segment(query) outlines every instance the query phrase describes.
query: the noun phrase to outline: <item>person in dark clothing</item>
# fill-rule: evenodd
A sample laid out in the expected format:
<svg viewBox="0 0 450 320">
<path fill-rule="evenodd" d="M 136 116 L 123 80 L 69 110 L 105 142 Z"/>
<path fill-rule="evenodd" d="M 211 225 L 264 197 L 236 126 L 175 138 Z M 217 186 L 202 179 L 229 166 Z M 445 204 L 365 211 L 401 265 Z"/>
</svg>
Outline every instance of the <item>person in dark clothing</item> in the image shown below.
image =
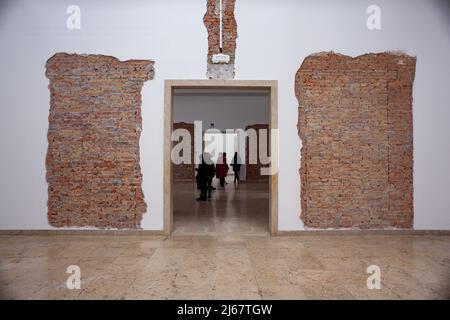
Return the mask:
<svg viewBox="0 0 450 320">
<path fill-rule="evenodd" d="M 202 155 L 201 158 L 201 162 L 196 170 L 197 172 L 196 178 L 197 182 L 197 185 L 200 190 L 200 196 L 195 200 L 200 201 L 206 201 L 208 185 L 208 179 L 209 181 L 208 174 L 208 169 L 207 164 L 206 164 L 204 155 Z"/>
<path fill-rule="evenodd" d="M 206 199 L 211 197 L 211 186 L 212 180 L 214 176 L 214 164 L 209 153 L 203 153 L 201 156 L 201 161 L 197 169 L 196 168 L 197 174 L 196 178 L 198 189 L 200 189 L 200 196 L 195 200 L 200 201 L 206 201 Z"/>
<path fill-rule="evenodd" d="M 219 158 L 216 165 L 216 176 L 220 181 L 220 186 L 222 189 L 224 188 L 225 180 L 229 168 L 227 162 L 226 157 L 226 153 L 224 152 L 223 154 L 219 155 Z"/>
<path fill-rule="evenodd" d="M 196 186 L 198 190 L 201 190 L 200 183 L 200 177 L 197 173 L 196 178 Z M 202 159 L 203 155 L 200 155 L 199 158 L 199 162 L 197 163 L 201 164 L 202 163 Z M 198 171 L 198 165 L 196 169 L 195 167 L 195 171 L 199 172 Z"/>
<path fill-rule="evenodd" d="M 211 191 L 215 189 L 214 187 L 213 189 L 212 183 L 215 173 L 215 166 L 213 161 L 212 161 L 210 153 L 205 153 L 204 156 L 204 160 L 206 164 L 207 178 L 207 184 L 208 198 L 211 198 Z"/>
<path fill-rule="evenodd" d="M 239 183 L 239 179 L 241 164 L 241 160 L 237 152 L 235 152 L 231 165 L 234 173 L 234 183 Z"/>
</svg>

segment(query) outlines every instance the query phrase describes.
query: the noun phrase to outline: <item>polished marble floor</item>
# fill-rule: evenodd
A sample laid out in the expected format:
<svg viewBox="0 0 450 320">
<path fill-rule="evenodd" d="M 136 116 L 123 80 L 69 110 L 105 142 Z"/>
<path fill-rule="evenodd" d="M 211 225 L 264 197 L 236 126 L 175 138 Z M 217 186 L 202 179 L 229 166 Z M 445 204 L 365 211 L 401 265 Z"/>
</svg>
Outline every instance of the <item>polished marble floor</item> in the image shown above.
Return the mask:
<svg viewBox="0 0 450 320">
<path fill-rule="evenodd" d="M 188 182 L 174 184 L 174 231 L 172 237 L 159 236 L 65 235 L 28 236 L 24 235 L 0 235 L 0 298 L 7 299 L 450 299 L 450 236 L 398 235 L 305 234 L 296 236 L 270 237 L 268 233 L 268 185 L 263 183 L 242 183 L 237 188 L 230 181 L 224 190 L 215 190 L 211 200 L 201 203 L 194 201 L 196 195 L 195 184 Z M 381 289 L 368 290 L 367 285 L 367 268 L 374 265 L 380 268 Z M 81 289 L 68 290 L 66 282 L 71 275 L 66 272 L 71 265 L 79 266 L 81 274 Z"/>
<path fill-rule="evenodd" d="M 269 208 L 269 186 L 268 182 L 248 182 L 237 184 L 232 183 L 234 176 L 228 176 L 224 190 L 217 189 L 211 193 L 211 198 L 204 202 L 198 202 L 194 200 L 199 196 L 194 182 L 183 182 L 175 181 L 173 184 L 173 203 L 174 235 L 222 235 L 229 234 L 252 235 L 268 235 Z M 213 185 L 218 187 L 218 180 L 214 178 Z"/>
<path fill-rule="evenodd" d="M 175 236 L 168 238 L 163 236 L 57 235 L 48 236 L 0 235 L 0 297 L 4 299 L 185 299 L 297 299 L 450 299 L 450 236 L 387 235 L 311 235 L 272 237 L 265 235 L 244 235 L 227 234 L 215 236 Z M 81 272 L 81 289 L 70 290 L 66 287 L 67 269 L 71 265 L 78 265 Z M 370 264 L 379 266 L 381 273 L 381 289 L 367 290 L 367 268 Z"/>
</svg>

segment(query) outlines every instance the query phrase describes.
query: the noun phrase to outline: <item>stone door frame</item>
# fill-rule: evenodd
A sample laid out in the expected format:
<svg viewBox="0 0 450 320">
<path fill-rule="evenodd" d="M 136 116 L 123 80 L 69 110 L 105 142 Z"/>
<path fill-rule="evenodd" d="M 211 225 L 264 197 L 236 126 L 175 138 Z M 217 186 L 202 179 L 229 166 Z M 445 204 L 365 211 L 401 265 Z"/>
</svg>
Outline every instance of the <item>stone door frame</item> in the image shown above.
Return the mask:
<svg viewBox="0 0 450 320">
<path fill-rule="evenodd" d="M 171 151 L 172 145 L 171 138 L 173 122 L 173 89 L 229 89 L 238 90 L 261 89 L 268 89 L 270 93 L 270 112 L 269 129 L 278 129 L 278 85 L 276 80 L 165 80 L 164 89 L 164 202 L 163 206 L 164 218 L 164 234 L 171 235 L 173 228 L 173 195 L 171 155 Z M 271 175 L 269 181 L 269 231 L 271 235 L 275 235 L 278 231 L 278 169 L 275 174 Z M 273 166 L 278 167 L 278 141 L 274 141 L 270 138 L 269 143 L 271 151 L 271 162 Z"/>
</svg>

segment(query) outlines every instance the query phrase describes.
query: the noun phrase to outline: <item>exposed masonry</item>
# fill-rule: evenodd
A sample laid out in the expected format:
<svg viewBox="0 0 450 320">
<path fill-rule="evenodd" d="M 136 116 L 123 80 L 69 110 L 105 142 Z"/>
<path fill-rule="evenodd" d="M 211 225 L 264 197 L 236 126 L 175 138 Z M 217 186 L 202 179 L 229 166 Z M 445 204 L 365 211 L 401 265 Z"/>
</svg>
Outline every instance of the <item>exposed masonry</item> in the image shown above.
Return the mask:
<svg viewBox="0 0 450 320">
<path fill-rule="evenodd" d="M 194 146 L 194 123 L 178 122 L 173 124 L 173 129 L 184 129 L 189 131 L 192 138 L 191 141 L 191 164 L 172 164 L 173 179 L 178 181 L 195 180 Z M 258 156 L 256 164 L 249 164 L 249 145 L 248 141 L 249 139 L 247 136 L 246 149 L 245 161 L 246 167 L 246 180 L 251 181 L 268 181 L 268 175 L 260 175 L 261 168 L 265 166 L 261 164 L 259 156 L 259 149 L 256 150 Z M 246 126 L 244 130 L 253 129 L 258 133 L 260 129 L 264 129 L 268 131 L 269 125 L 265 124 L 255 124 Z M 230 165 L 233 155 L 228 155 L 227 161 Z M 259 148 L 259 135 L 257 135 L 256 147 Z M 267 134 L 267 145 L 269 149 L 269 137 Z M 179 144 L 180 141 L 173 142 L 173 146 Z M 203 148 L 205 148 L 204 142 L 203 140 Z"/>
<path fill-rule="evenodd" d="M 146 209 L 146 205 L 141 187 L 142 177 L 140 166 L 139 141 L 141 129 L 141 91 L 144 81 L 152 79 L 154 74 L 153 61 L 145 60 L 131 60 L 122 62 L 113 57 L 100 55 L 84 55 L 57 53 L 46 62 L 46 75 L 50 81 L 50 105 L 48 139 L 48 150 L 46 160 L 48 191 L 48 220 L 51 225 L 57 227 L 74 227 L 125 228 L 130 229 L 139 228 L 142 216 Z"/>
<path fill-rule="evenodd" d="M 185 163 L 177 164 L 172 164 L 173 180 L 195 180 L 195 173 L 194 150 L 194 123 L 178 122 L 173 124 L 173 130 L 182 129 L 189 131 L 191 139 L 191 155 L 190 164 L 183 164 Z M 176 145 L 181 142 L 175 141 L 172 145 Z M 183 155 L 181 150 L 180 156 Z"/>
<path fill-rule="evenodd" d="M 235 0 L 223 0 L 222 38 L 223 54 L 229 55 L 230 59 L 229 63 L 224 63 L 216 64 L 212 63 L 212 55 L 220 53 L 220 24 L 219 11 L 220 0 L 207 0 L 207 10 L 204 16 L 203 21 L 208 33 L 207 75 L 207 79 L 234 79 L 235 73 L 234 67 L 235 61 L 235 55 L 237 32 L 237 26 L 234 14 Z"/>
<path fill-rule="evenodd" d="M 299 101 L 299 118 L 298 127 L 303 146 L 301 152 L 301 217 L 307 227 L 326 228 L 411 228 L 413 224 L 413 139 L 412 116 L 412 91 L 415 72 L 416 59 L 407 55 L 386 53 L 364 55 L 354 58 L 332 53 L 318 53 L 306 58 L 296 75 L 296 94 Z"/>
<path fill-rule="evenodd" d="M 269 175 L 261 175 L 261 168 L 268 166 L 266 165 L 262 165 L 260 159 L 260 154 L 259 150 L 260 144 L 260 130 L 266 130 L 267 134 L 267 140 L 266 144 L 267 148 L 266 153 L 270 152 L 269 147 L 270 149 L 269 142 L 269 124 L 255 124 L 246 126 L 245 131 L 252 129 L 258 133 L 256 137 L 256 145 L 257 159 L 257 163 L 253 164 L 250 164 L 250 160 L 249 137 L 247 137 L 246 146 L 246 181 L 259 181 L 263 182 L 268 181 Z"/>
</svg>

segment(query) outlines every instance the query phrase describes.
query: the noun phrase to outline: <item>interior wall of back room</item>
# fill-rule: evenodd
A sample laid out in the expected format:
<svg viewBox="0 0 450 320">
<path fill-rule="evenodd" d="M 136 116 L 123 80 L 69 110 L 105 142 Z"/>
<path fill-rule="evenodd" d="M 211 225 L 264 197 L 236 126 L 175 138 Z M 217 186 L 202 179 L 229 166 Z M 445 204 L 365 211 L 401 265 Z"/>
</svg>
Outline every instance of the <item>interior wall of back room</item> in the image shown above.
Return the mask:
<svg viewBox="0 0 450 320">
<path fill-rule="evenodd" d="M 200 95 L 196 94 L 175 94 L 173 98 L 173 122 L 185 122 L 192 123 L 195 121 L 202 121 L 202 129 L 206 130 L 210 128 L 210 124 L 214 123 L 214 128 L 222 131 L 228 129 L 245 129 L 246 125 L 257 124 L 269 124 L 269 119 L 270 99 L 268 95 L 260 94 L 224 94 L 210 95 L 204 94 Z"/>
<path fill-rule="evenodd" d="M 145 83 L 142 93 L 143 130 L 140 142 L 144 193 L 148 208 L 141 225 L 146 230 L 159 230 L 163 228 L 163 159 L 164 79 L 206 79 L 207 33 L 202 20 L 206 10 L 206 1 L 184 0 L 76 1 L 81 10 L 81 30 L 68 30 L 66 9 L 72 1 L 51 1 L 13 0 L 0 3 L 0 109 L 0 147 L 2 151 L 0 162 L 0 229 L 50 229 L 47 219 L 47 184 L 45 178 L 49 100 L 48 80 L 45 76 L 45 63 L 55 52 L 106 54 L 122 59 L 151 59 L 155 61 L 155 79 Z M 236 79 L 278 81 L 279 158 L 278 223 L 279 230 L 300 230 L 304 228 L 300 218 L 300 189 L 299 172 L 301 142 L 297 134 L 298 103 L 294 93 L 294 77 L 303 60 L 312 53 L 331 50 L 354 57 L 363 53 L 401 50 L 418 57 L 414 88 L 414 228 L 419 229 L 450 229 L 450 169 L 449 127 L 450 75 L 450 27 L 448 3 L 443 0 L 380 0 L 375 3 L 381 8 L 382 30 L 369 30 L 366 26 L 367 8 L 372 2 L 353 0 L 338 1 L 326 0 L 309 1 L 295 0 L 263 1 L 254 0 L 237 0 L 235 11 L 237 24 Z"/>
</svg>

